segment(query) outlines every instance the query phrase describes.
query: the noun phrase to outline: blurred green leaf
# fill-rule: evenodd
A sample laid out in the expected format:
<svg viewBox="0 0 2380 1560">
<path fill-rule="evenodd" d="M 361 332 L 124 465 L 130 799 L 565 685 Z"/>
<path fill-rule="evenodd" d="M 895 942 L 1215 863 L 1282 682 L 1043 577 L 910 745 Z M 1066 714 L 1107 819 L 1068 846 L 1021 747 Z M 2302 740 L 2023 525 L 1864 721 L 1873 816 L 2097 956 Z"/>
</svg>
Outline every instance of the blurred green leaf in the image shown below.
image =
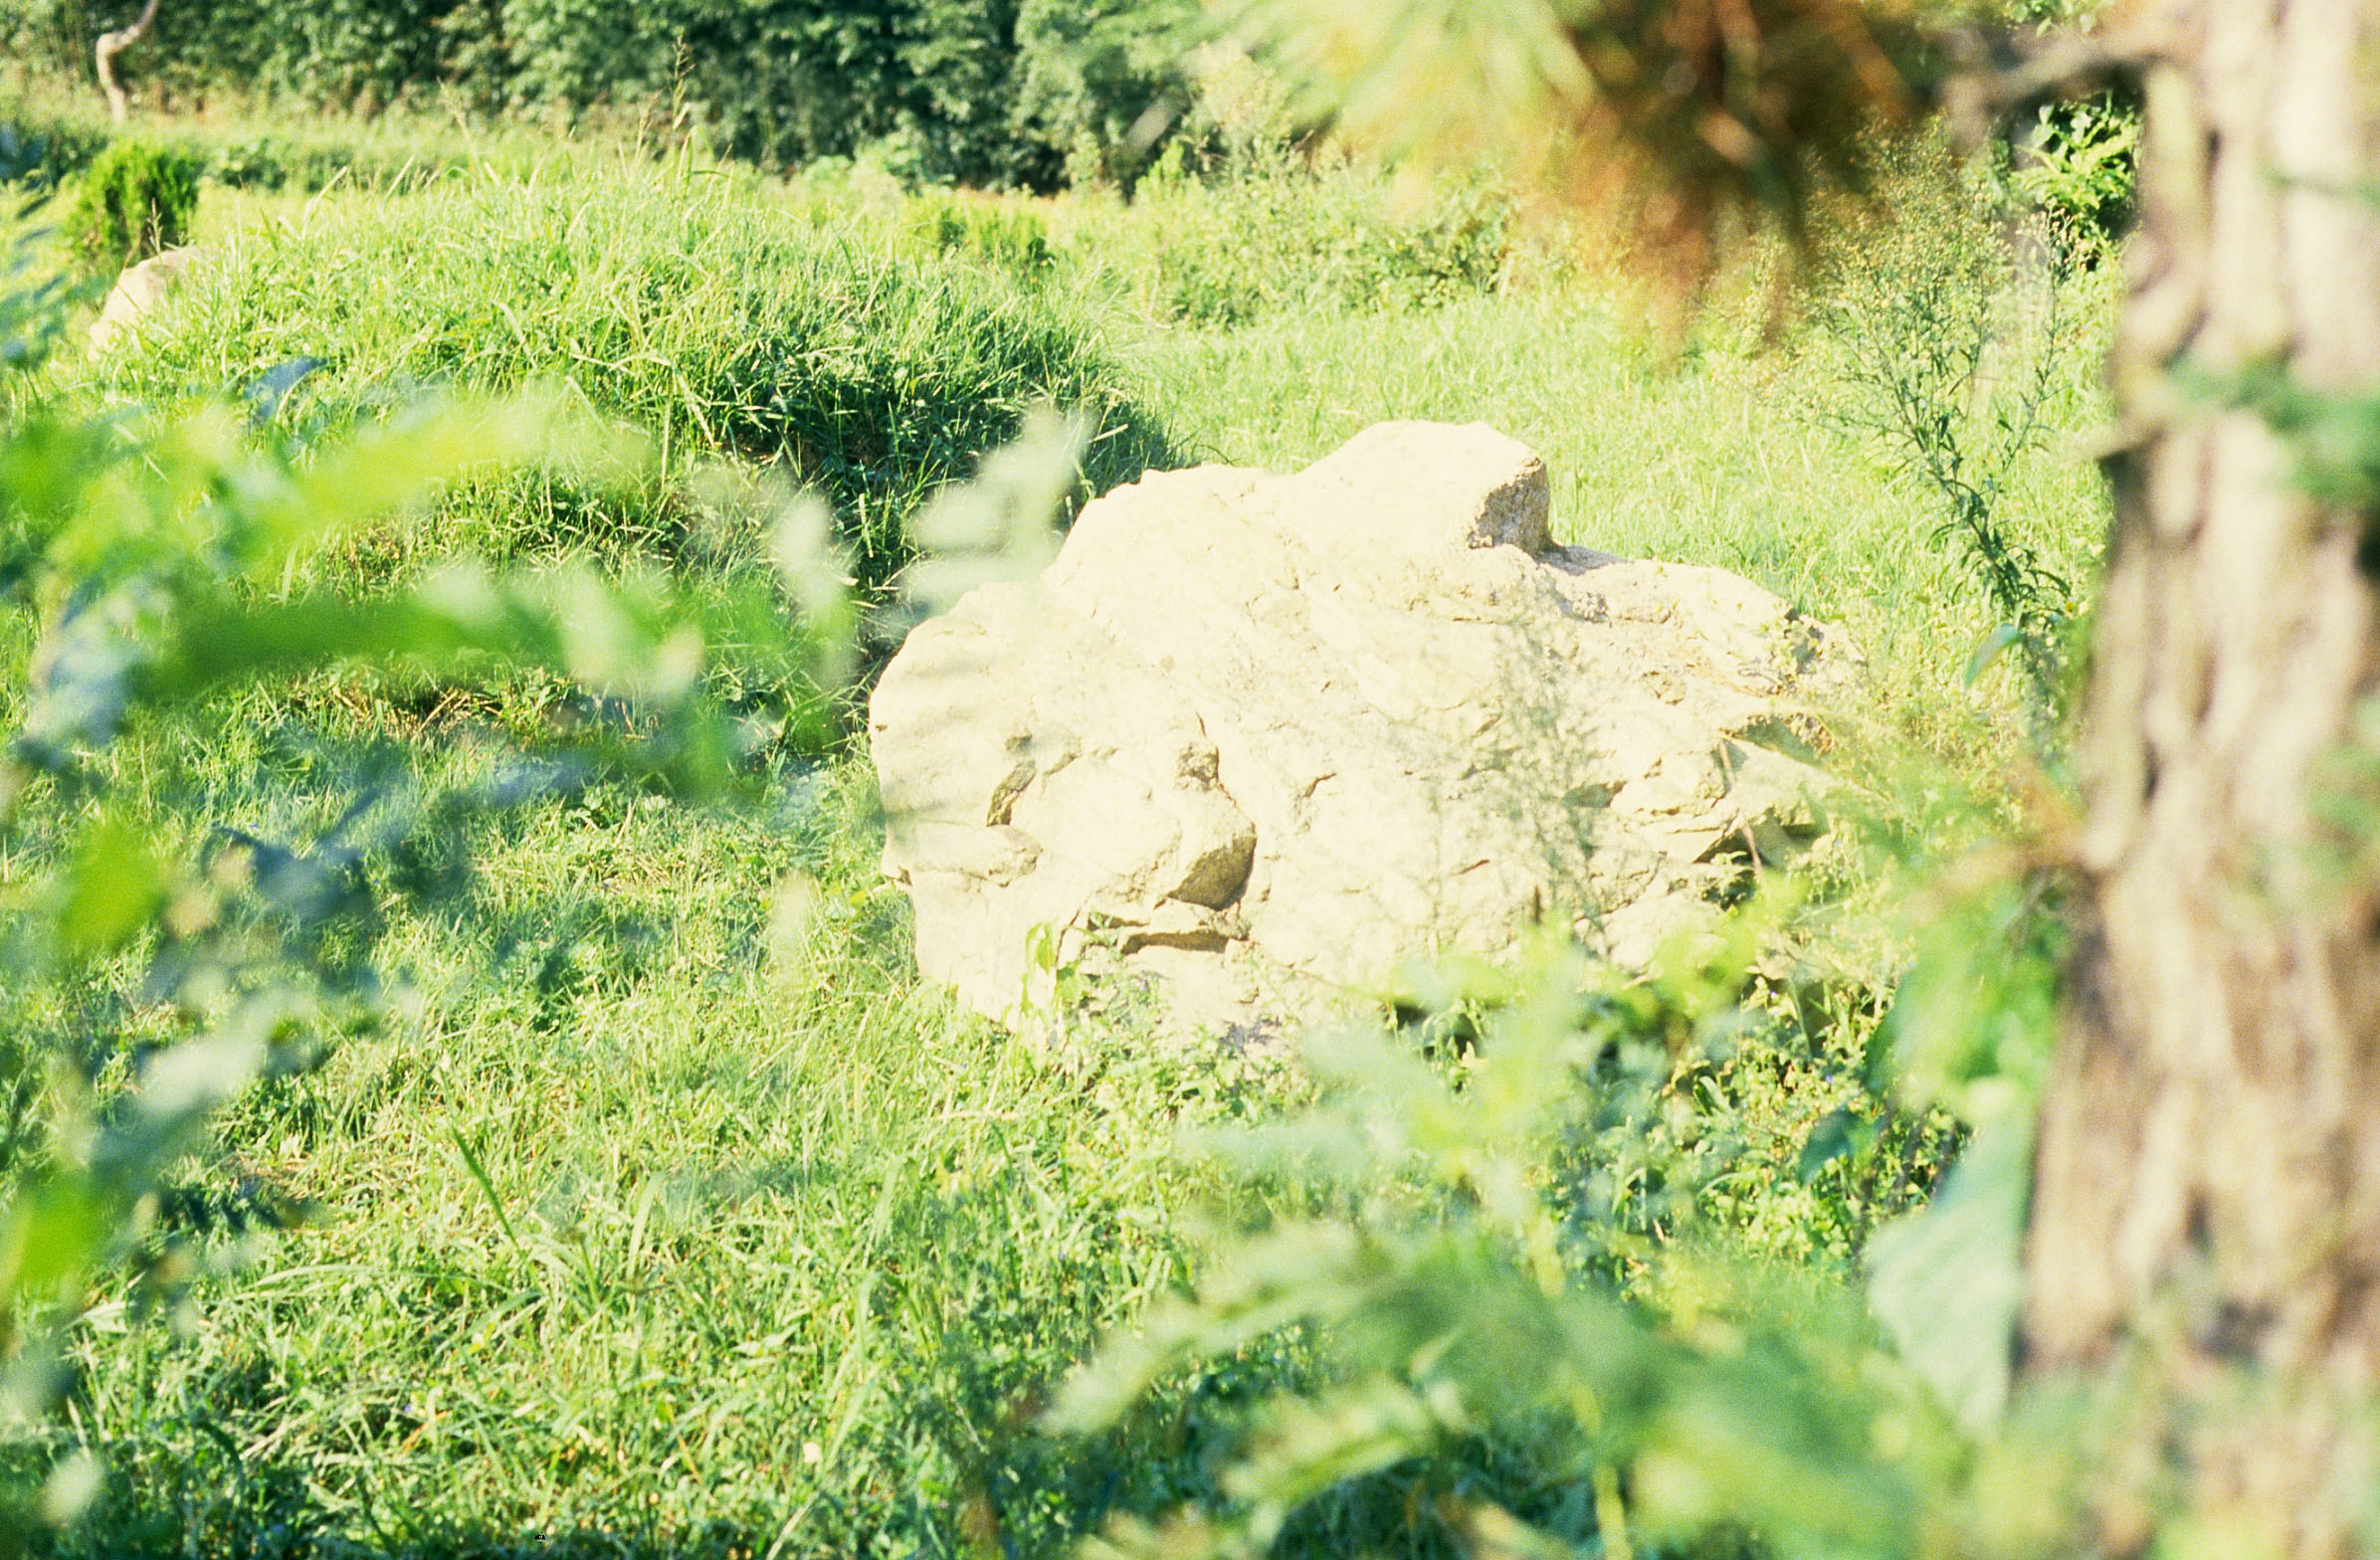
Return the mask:
<svg viewBox="0 0 2380 1560">
<path fill-rule="evenodd" d="M 1812 1180 L 1831 1163 L 1864 1150 L 1875 1138 L 1875 1124 L 1849 1110 L 1839 1107 L 1829 1111 L 1813 1126 L 1796 1161 L 1796 1175 L 1805 1182 Z"/>
<path fill-rule="evenodd" d="M 144 832 L 123 818 L 104 818 L 88 828 L 65 875 L 57 919 L 59 946 L 72 957 L 87 958 L 114 951 L 147 926 L 166 896 L 165 873 Z"/>
<path fill-rule="evenodd" d="M 2030 1110 L 2014 1104 L 1980 1130 L 1929 1205 L 1877 1233 L 1869 1250 L 1870 1304 L 1896 1342 L 1900 1356 L 1924 1379 L 1962 1426 L 1980 1435 L 1992 1428 L 2007 1405 L 2014 1375 L 2016 1326 L 2023 1295 L 2022 1243 L 2031 1190 L 2032 1120 Z"/>
<path fill-rule="evenodd" d="M 38 1182 L 14 1195 L 0 1219 L 0 1298 L 9 1314 L 22 1308 L 74 1303 L 83 1278 L 99 1255 L 109 1249 L 119 1219 L 99 1185 L 77 1176 L 60 1176 Z"/>
</svg>

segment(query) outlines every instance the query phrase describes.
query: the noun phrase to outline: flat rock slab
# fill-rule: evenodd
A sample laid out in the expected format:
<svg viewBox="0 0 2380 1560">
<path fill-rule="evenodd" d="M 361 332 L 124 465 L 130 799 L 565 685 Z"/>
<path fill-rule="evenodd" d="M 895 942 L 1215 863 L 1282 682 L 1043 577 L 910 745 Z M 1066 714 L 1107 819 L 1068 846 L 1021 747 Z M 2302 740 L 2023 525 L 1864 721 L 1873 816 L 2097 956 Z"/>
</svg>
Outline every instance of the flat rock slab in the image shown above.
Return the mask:
<svg viewBox="0 0 2380 1560">
<path fill-rule="evenodd" d="M 1858 659 L 1843 637 L 1725 570 L 1626 560 L 1551 541 L 1547 472 L 1533 452 L 1484 426 L 1378 425 L 1295 477 L 1214 467 L 1151 476 L 1088 504 L 1055 561 L 1036 582 L 983 586 L 911 634 L 873 693 L 869 726 L 887 817 L 886 870 L 912 897 L 919 967 L 986 1015 L 1015 1020 L 1053 960 L 1150 994 L 1178 1024 L 1224 1031 L 1258 1029 L 1378 988 L 1402 957 L 1455 950 L 1496 957 L 1534 923 L 1554 918 L 1618 962 L 1644 963 L 1670 935 L 1708 923 L 1755 864 L 1788 858 L 1822 833 L 1828 778 L 1806 760 L 1809 700 L 1844 689 Z"/>
</svg>

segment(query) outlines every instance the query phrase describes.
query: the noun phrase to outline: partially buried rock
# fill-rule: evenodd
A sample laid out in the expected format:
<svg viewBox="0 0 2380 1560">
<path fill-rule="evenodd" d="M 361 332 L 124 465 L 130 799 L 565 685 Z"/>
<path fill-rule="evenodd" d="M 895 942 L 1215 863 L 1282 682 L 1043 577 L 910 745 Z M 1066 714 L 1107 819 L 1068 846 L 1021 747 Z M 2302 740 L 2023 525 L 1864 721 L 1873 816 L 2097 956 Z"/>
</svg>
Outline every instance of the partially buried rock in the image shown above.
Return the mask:
<svg viewBox="0 0 2380 1560">
<path fill-rule="evenodd" d="M 203 260 L 206 252 L 196 245 L 166 250 L 121 272 L 103 302 L 101 312 L 90 331 L 90 351 L 97 356 L 119 340 L 132 338 L 142 320 L 152 315 L 193 267 Z"/>
<path fill-rule="evenodd" d="M 1052 961 L 1152 994 L 1177 1024 L 1246 1033 L 1375 988 L 1403 956 L 1458 950 L 1495 957 L 1535 922 L 1556 917 L 1616 961 L 1642 964 L 1675 932 L 1707 924 L 1756 864 L 1784 860 L 1821 835 L 1827 778 L 1797 755 L 1809 700 L 1841 688 L 1857 657 L 1838 633 L 1798 616 L 1773 594 L 1719 569 L 1622 560 L 1550 540 L 1546 468 L 1532 452 L 1488 428 L 1408 423 L 1376 426 L 1293 478 L 1218 467 L 1151 476 L 1087 505 L 1054 564 L 1034 583 L 984 586 L 911 634 L 875 690 L 869 724 L 889 824 L 885 868 L 912 896 L 919 966 L 987 1015 L 1013 1019 Z"/>
</svg>

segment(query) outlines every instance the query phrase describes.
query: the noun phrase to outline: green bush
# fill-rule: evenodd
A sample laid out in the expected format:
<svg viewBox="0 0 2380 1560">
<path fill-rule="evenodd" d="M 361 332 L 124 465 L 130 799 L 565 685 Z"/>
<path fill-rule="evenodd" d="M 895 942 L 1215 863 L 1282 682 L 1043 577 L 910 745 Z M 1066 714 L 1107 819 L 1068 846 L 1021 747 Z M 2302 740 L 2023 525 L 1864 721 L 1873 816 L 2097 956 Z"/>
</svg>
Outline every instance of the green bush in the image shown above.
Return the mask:
<svg viewBox="0 0 2380 1560">
<path fill-rule="evenodd" d="M 98 267 L 124 267 L 186 243 L 197 211 L 199 169 L 196 159 L 183 151 L 140 140 L 122 140 L 102 151 L 85 172 L 65 223 L 65 234 L 76 252 Z"/>
<path fill-rule="evenodd" d="M 637 497 L 592 499 L 554 483 L 484 491 L 450 505 L 434 545 L 470 545 L 500 555 L 589 544 L 673 545 L 697 539 L 706 524 L 685 482 L 699 465 L 722 458 L 777 465 L 829 497 L 845 520 L 860 579 L 881 587 L 909 557 L 906 516 L 933 488 L 971 473 L 980 455 L 1015 436 L 1028 409 L 1043 401 L 1084 411 L 1095 429 L 1085 479 L 1095 489 L 1132 478 L 1170 452 L 1125 375 L 1078 309 L 955 260 L 915 258 L 793 219 L 728 178 L 628 170 L 538 183 L 445 183 L 401 204 L 325 207 L 303 228 L 252 234 L 197 282 L 151 349 L 107 368 L 110 392 L 133 400 L 240 390 L 298 358 L 320 362 L 293 399 L 291 415 L 354 417 L 427 381 L 499 391 L 541 379 L 562 381 L 601 411 L 654 430 L 665 454 L 658 480 Z"/>
</svg>

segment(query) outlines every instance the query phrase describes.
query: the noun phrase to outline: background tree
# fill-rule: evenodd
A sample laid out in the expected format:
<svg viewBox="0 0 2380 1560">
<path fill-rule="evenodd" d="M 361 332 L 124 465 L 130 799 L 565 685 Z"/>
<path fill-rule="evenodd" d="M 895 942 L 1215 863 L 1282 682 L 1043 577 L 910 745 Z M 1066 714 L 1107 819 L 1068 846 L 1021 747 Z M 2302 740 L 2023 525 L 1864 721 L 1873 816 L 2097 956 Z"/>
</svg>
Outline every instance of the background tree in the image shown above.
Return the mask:
<svg viewBox="0 0 2380 1560">
<path fill-rule="evenodd" d="M 2026 1364 L 2032 1374 L 2139 1369 L 2177 1400 L 2154 1432 L 2186 1468 L 2195 1506 L 2242 1521 L 2280 1552 L 2324 1555 L 2347 1547 L 2337 1493 L 2369 1485 L 2373 1451 L 2364 1414 L 2380 1362 L 2380 896 L 2367 830 L 2337 804 L 2370 789 L 2355 760 L 2370 751 L 2376 674 L 2371 511 L 2358 494 L 2309 489 L 2290 418 L 2266 415 L 2306 396 L 2367 396 L 2380 376 L 2380 228 L 2372 201 L 2375 10 L 2369 3 L 2174 3 L 2128 20 L 2148 98 L 2132 291 L 2111 369 L 2124 420 L 2114 470 L 2118 505 L 2081 748 L 2086 817 L 2077 847 L 2084 932 L 2070 977 L 2068 1033 L 2046 1103 L 2029 1246 Z M 2127 1547 L 2129 1501 L 2108 1501 L 2106 1541 Z M 2285 390 L 2277 399 L 2239 394 L 2260 371 Z"/>
<path fill-rule="evenodd" d="M 2092 1482 L 2098 1545 L 2125 1554 L 2151 1540 L 2151 1511 L 2177 1487 L 2184 1522 L 2246 1554 L 2332 1555 L 2351 1549 L 2376 1464 L 2368 1411 L 2380 1361 L 2380 857 L 2373 850 L 2380 644 L 2373 615 L 2373 384 L 2380 379 L 2380 220 L 2371 182 L 2380 108 L 2380 9 L 2366 0 L 2162 0 L 2123 7 L 2097 35 L 1968 37 L 1964 53 L 2000 62 L 1952 71 L 1958 41 L 1906 7 L 1812 0 L 1587 6 L 1540 0 L 1372 6 L 1282 0 L 1258 10 L 1264 42 L 1324 94 L 1343 126 L 1413 148 L 1524 150 L 1614 228 L 1640 234 L 1639 255 L 1690 292 L 1740 218 L 1767 213 L 1796 228 L 1814 191 L 1852 171 L 1868 128 L 1938 93 L 2003 107 L 2118 74 L 2138 84 L 2147 104 L 2130 293 L 2110 369 L 2120 408 L 2115 529 L 2090 652 L 2080 749 L 2083 817 L 2064 853 L 2078 925 L 2063 1041 L 2041 1116 L 2018 1358 L 2034 1388 L 2077 1378 L 2124 1407 Z"/>
</svg>

